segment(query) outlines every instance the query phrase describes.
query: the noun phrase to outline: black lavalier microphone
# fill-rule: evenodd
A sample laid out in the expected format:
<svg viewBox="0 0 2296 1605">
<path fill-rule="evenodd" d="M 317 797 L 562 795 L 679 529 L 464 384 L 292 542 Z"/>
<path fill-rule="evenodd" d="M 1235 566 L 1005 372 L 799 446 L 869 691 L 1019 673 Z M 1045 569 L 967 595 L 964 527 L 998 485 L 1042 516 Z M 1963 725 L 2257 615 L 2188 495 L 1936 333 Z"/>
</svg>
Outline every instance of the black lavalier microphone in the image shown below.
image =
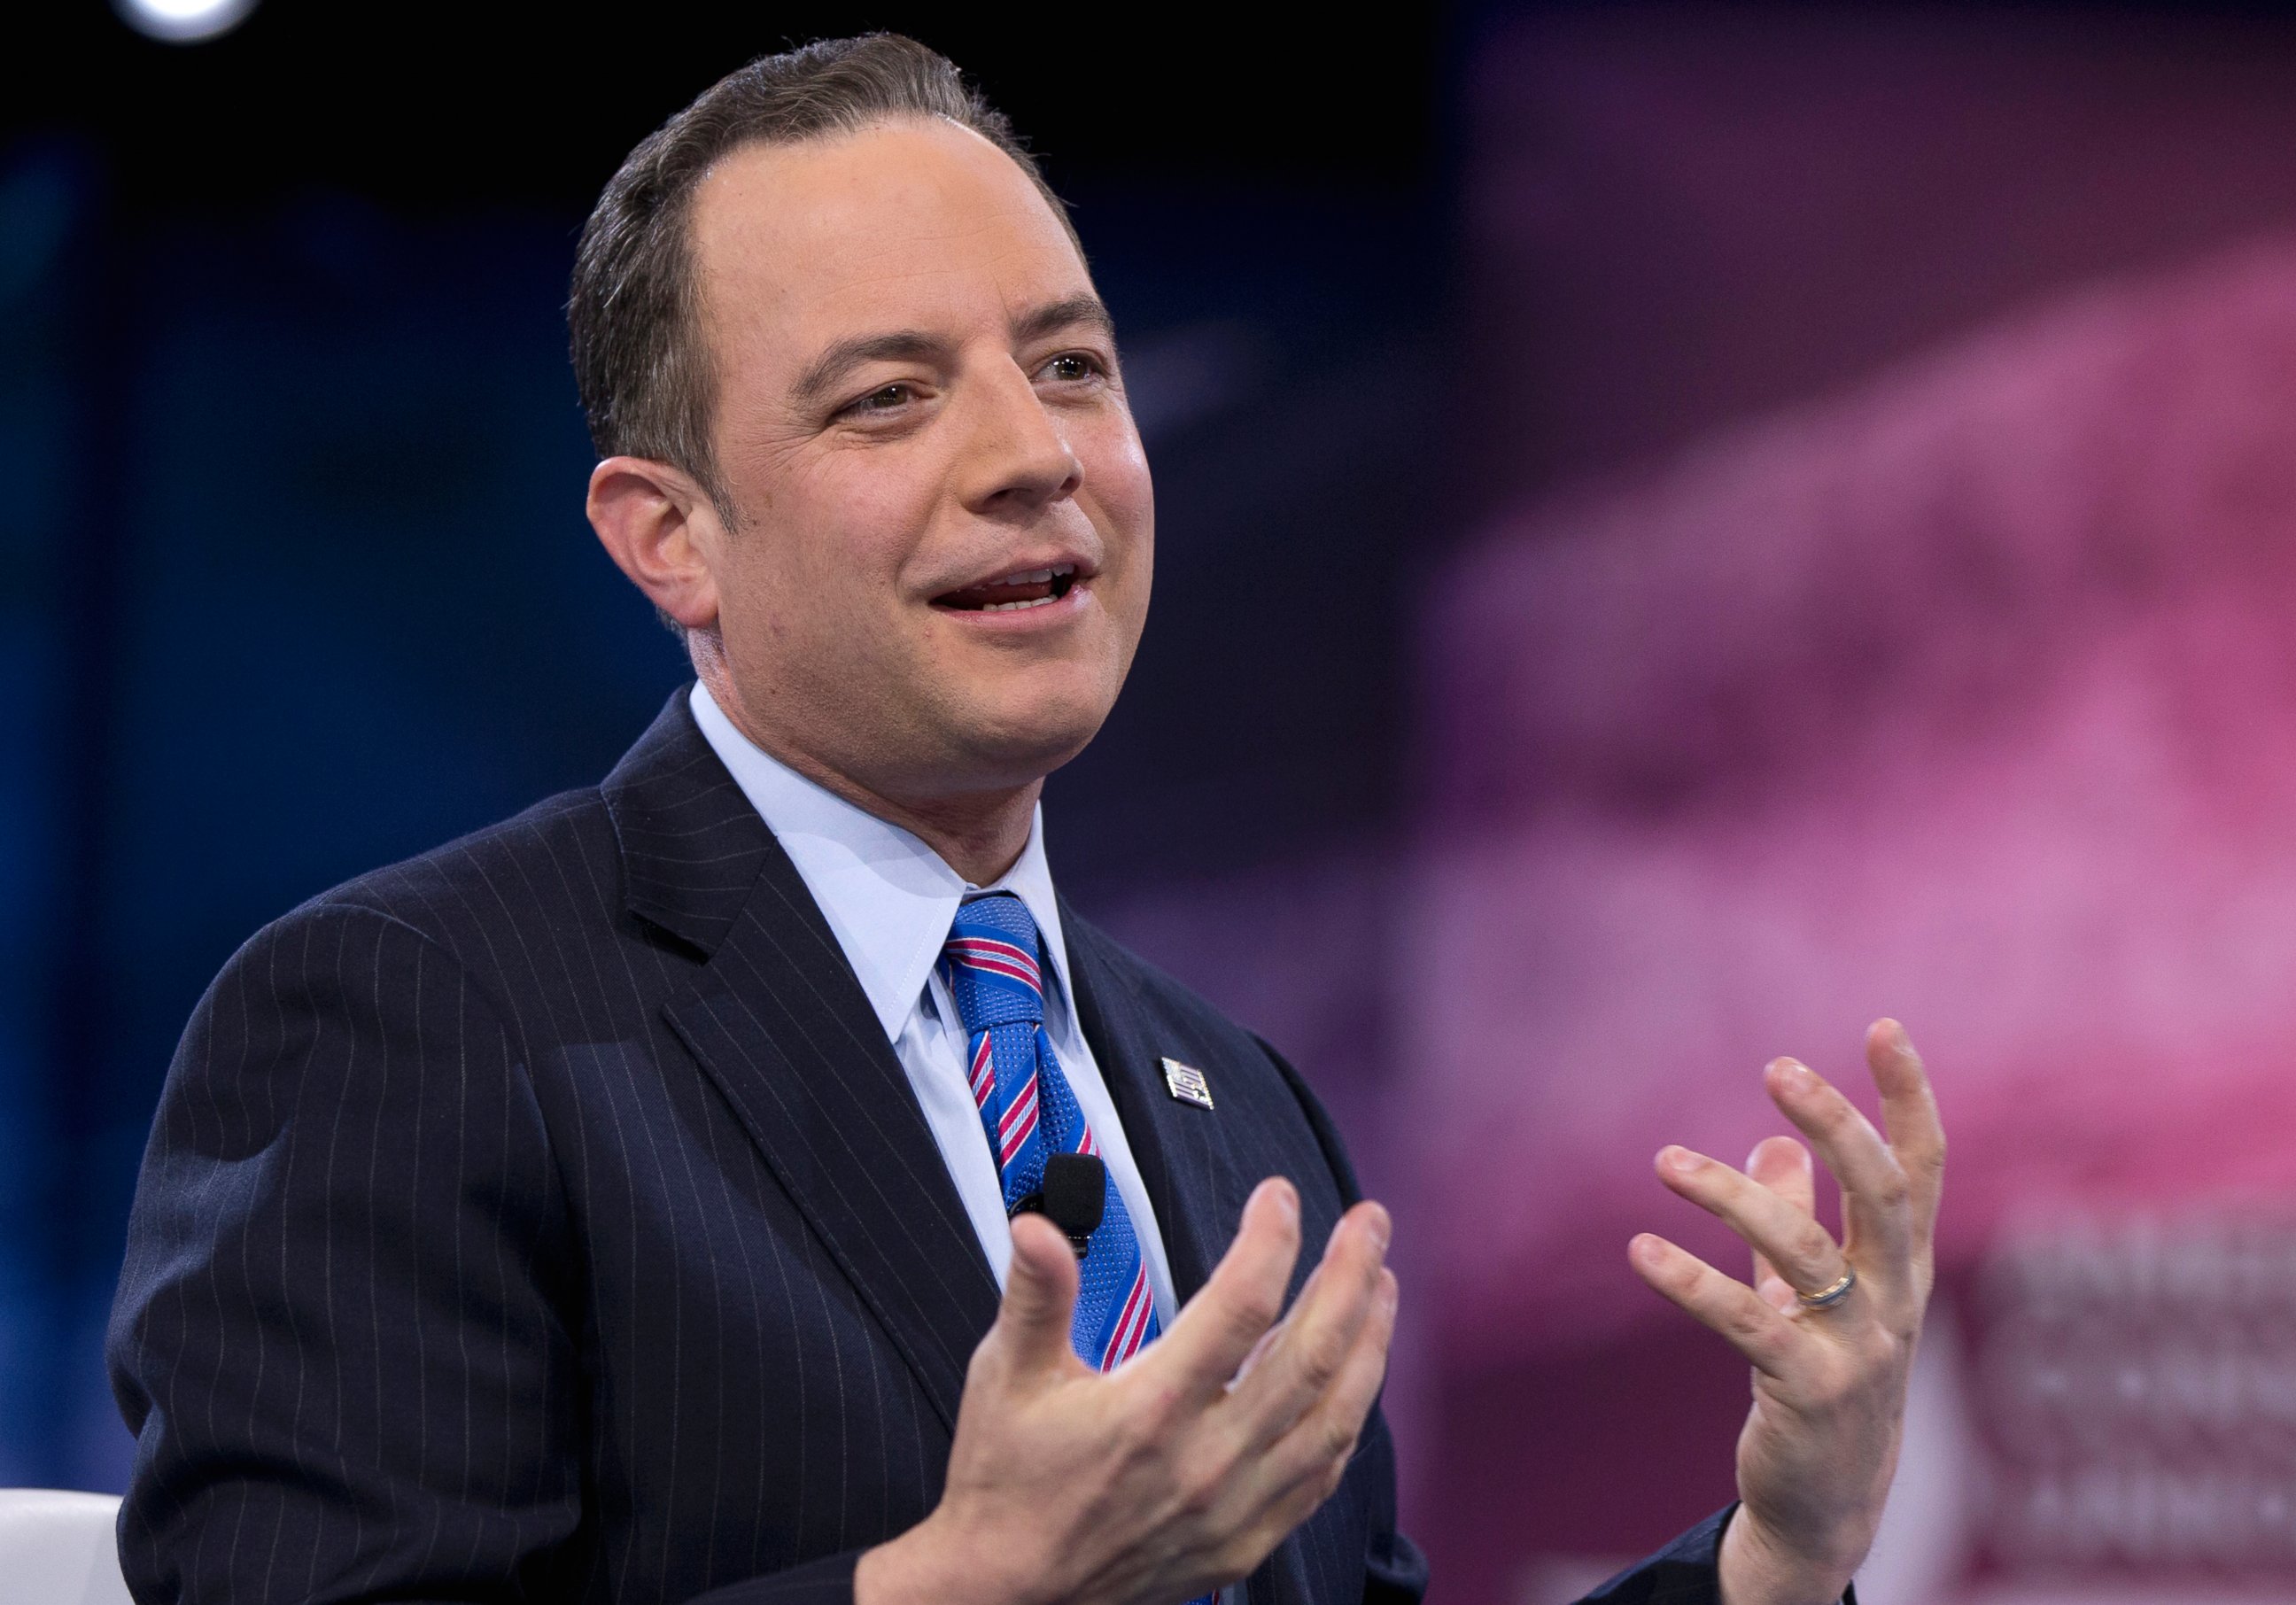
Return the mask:
<svg viewBox="0 0 2296 1605">
<path fill-rule="evenodd" d="M 1047 1158 L 1041 1189 L 1023 1196 L 1010 1208 L 1010 1216 L 1031 1212 L 1041 1213 L 1064 1234 L 1079 1260 L 1086 1256 L 1089 1236 L 1102 1222 L 1105 1202 L 1105 1165 L 1097 1155 L 1055 1153 Z"/>
</svg>

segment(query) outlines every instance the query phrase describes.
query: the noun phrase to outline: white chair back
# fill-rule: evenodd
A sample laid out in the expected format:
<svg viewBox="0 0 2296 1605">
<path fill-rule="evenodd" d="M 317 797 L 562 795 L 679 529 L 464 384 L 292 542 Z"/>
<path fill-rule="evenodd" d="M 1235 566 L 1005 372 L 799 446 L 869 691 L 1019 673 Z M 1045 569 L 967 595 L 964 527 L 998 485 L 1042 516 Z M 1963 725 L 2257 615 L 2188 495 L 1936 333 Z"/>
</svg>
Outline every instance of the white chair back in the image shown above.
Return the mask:
<svg viewBox="0 0 2296 1605">
<path fill-rule="evenodd" d="M 14 1488 L 0 1490 L 0 1605 L 132 1605 L 117 1556 L 116 1522 L 120 1502 L 118 1496 L 58 1490 Z"/>
</svg>

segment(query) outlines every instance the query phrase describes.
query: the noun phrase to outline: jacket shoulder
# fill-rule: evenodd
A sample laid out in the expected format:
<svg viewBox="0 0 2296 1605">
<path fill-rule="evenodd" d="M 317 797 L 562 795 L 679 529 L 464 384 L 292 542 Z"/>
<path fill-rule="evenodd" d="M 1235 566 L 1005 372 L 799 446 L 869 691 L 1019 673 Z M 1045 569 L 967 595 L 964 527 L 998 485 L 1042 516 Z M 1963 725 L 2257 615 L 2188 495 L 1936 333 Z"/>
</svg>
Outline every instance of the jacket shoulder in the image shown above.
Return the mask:
<svg viewBox="0 0 2296 1605">
<path fill-rule="evenodd" d="M 234 964 L 257 951 L 282 946 L 344 920 L 384 921 L 445 952 L 477 977 L 496 974 L 515 956 L 558 940 L 572 930 L 599 931 L 620 918 L 622 867 L 614 826 L 599 788 L 590 787 L 554 796 L 505 819 L 396 864 L 373 870 L 319 894 L 273 921 L 250 940 Z"/>
<path fill-rule="evenodd" d="M 620 877 L 619 855 L 613 824 L 600 790 L 592 786 L 548 798 L 514 815 L 405 860 L 362 874 L 321 894 L 283 917 L 287 920 L 328 912 L 364 909 L 397 920 L 447 945 L 472 927 L 530 922 L 542 905 L 559 916 L 578 909 L 605 914 L 617 906 Z"/>
</svg>

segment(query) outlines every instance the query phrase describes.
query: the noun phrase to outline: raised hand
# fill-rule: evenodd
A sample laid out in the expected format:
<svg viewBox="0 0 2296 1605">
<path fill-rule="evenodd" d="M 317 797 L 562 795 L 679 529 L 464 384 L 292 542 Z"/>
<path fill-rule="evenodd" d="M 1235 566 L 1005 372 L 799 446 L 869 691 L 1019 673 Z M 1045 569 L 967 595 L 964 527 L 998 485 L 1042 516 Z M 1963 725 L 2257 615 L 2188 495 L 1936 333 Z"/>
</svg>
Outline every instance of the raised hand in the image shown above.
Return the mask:
<svg viewBox="0 0 2296 1605">
<path fill-rule="evenodd" d="M 1755 1249 L 1752 1285 L 1739 1282 L 1658 1236 L 1639 1235 L 1629 1247 L 1633 1265 L 1650 1285 L 1726 1339 L 1753 1365 L 1754 1402 L 1736 1451 L 1741 1506 L 1725 1535 L 1720 1567 L 1724 1605 L 1829 1605 L 1840 1598 L 1872 1543 L 1896 1464 L 1914 1350 L 1933 1279 L 1933 1241 L 1946 1142 L 1926 1075 L 1901 1027 L 1886 1019 L 1868 1029 L 1866 1057 L 1882 1095 L 1887 1141 L 1842 1094 L 1796 1060 L 1777 1059 L 1765 1069 L 1766 1088 L 1780 1109 L 1807 1136 L 1843 1187 L 1844 1241 L 1838 1245 L 1816 1219 L 1809 1151 L 1790 1137 L 1769 1138 L 1755 1150 L 1747 1174 L 1677 1146 L 1660 1151 L 1657 1170 L 1668 1187 L 1719 1216 Z"/>
<path fill-rule="evenodd" d="M 864 1556 L 854 1578 L 859 1605 L 910 1601 L 1005 1605 L 1069 1600 L 1174 1605 L 1242 1577 L 1338 1487 L 1383 1377 L 1397 1300 L 1396 1278 L 1383 1265 L 1390 1223 L 1378 1204 L 1358 1204 L 1341 1219 L 1289 1316 L 1277 1320 L 1300 1244 L 1298 1198 L 1287 1182 L 1271 1178 L 1254 1191 L 1229 1253 L 1161 1339 L 1108 1375 L 1092 1372 L 1069 1346 L 1078 1273 L 1072 1251 L 1050 1224 L 1026 1214 L 1013 1222 L 1013 1256 L 1000 1316 L 971 1360 L 942 1502 L 924 1523 Z"/>
</svg>

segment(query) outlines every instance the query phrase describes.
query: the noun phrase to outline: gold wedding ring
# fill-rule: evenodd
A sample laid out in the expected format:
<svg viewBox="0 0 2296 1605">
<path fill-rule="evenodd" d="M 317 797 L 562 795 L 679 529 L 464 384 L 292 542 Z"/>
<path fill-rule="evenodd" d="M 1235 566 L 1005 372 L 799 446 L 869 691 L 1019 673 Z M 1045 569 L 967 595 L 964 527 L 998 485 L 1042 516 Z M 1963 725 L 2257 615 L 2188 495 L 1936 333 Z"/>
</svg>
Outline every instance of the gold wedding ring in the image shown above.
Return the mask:
<svg viewBox="0 0 2296 1605">
<path fill-rule="evenodd" d="M 1844 1273 L 1836 1282 L 1816 1293 L 1797 1293 L 1798 1301 L 1805 1308 L 1814 1310 L 1831 1309 L 1846 1299 L 1856 1285 L 1857 1274 L 1854 1269 L 1846 1269 Z"/>
</svg>

